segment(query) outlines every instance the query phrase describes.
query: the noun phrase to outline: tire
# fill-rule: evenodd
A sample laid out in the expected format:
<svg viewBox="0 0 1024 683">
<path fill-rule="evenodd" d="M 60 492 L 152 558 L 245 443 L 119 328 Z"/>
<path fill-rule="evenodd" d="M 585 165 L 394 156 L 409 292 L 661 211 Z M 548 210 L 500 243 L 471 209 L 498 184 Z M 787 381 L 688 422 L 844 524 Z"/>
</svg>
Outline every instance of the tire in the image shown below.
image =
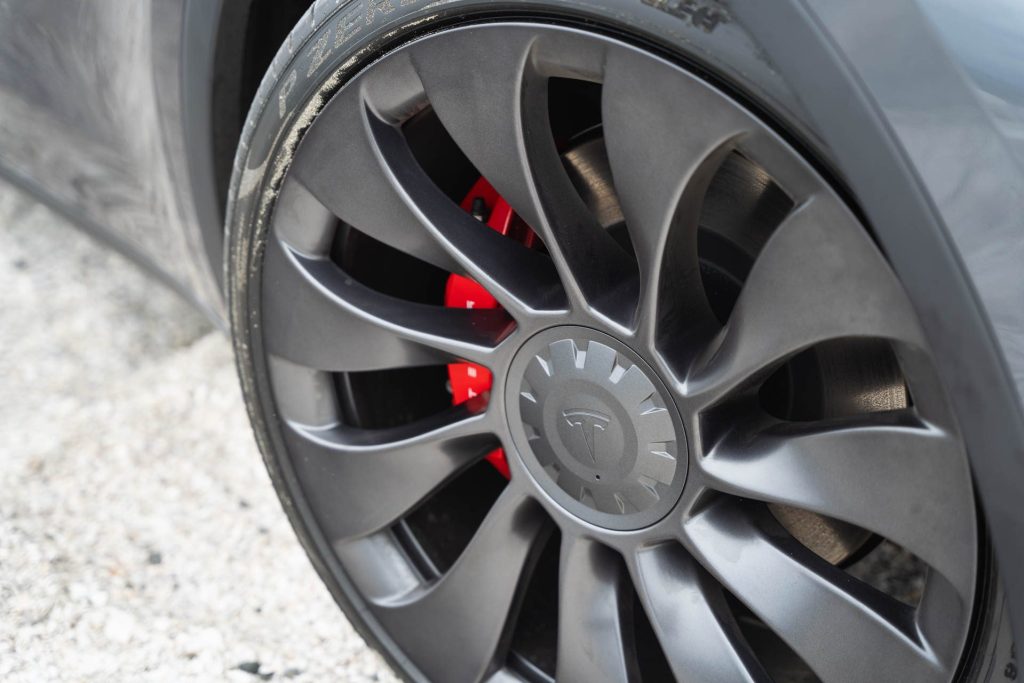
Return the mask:
<svg viewBox="0 0 1024 683">
<path fill-rule="evenodd" d="M 828 198 L 830 215 L 860 225 L 862 212 L 843 183 L 843 164 L 830 156 L 815 126 L 786 82 L 761 57 L 754 38 L 738 25 L 726 10 L 708 3 L 603 2 L 586 5 L 550 0 L 523 4 L 456 0 L 433 7 L 429 3 L 365 0 L 358 2 L 316 2 L 295 27 L 273 61 L 259 89 L 246 122 L 236 158 L 229 199 L 226 277 L 234 344 L 240 380 L 257 441 L 282 504 L 313 563 L 335 599 L 367 642 L 381 653 L 398 674 L 409 680 L 460 680 L 500 674 L 540 680 L 553 673 L 557 656 L 538 645 L 532 658 L 518 655 L 519 638 L 530 638 L 520 630 L 501 636 L 503 659 L 473 669 L 446 668 L 446 663 L 428 662 L 422 651 L 409 652 L 408 643 L 415 638 L 456 661 L 458 652 L 447 652 L 458 644 L 436 634 L 435 628 L 454 629 L 452 623 L 433 625 L 430 613 L 405 620 L 414 624 L 417 636 L 381 616 L 375 602 L 410 600 L 454 566 L 458 552 L 446 559 L 446 544 L 456 544 L 460 553 L 467 546 L 456 539 L 439 540 L 433 550 L 421 539 L 425 522 L 402 521 L 389 527 L 389 545 L 384 549 L 378 533 L 366 535 L 352 531 L 359 522 L 380 526 L 374 512 L 340 521 L 329 514 L 343 510 L 322 492 L 315 492 L 307 464 L 311 459 L 297 449 L 294 433 L 303 432 L 319 443 L 332 438 L 308 427 L 326 428 L 341 415 L 353 416 L 355 408 L 345 403 L 350 393 L 360 395 L 360 411 L 376 411 L 370 422 L 391 429 L 390 399 L 370 396 L 369 389 L 352 388 L 353 379 L 338 380 L 322 370 L 334 361 L 323 361 L 314 372 L 301 369 L 294 359 L 274 360 L 280 340 L 300 337 L 298 324 L 312 309 L 306 308 L 307 297 L 288 295 L 282 303 L 267 302 L 267 288 L 280 286 L 283 291 L 297 282 L 273 264 L 280 255 L 272 232 L 281 215 L 296 223 L 317 224 L 318 229 L 294 233 L 284 263 L 302 263 L 308 275 L 317 264 L 300 260 L 307 254 L 333 254 L 334 246 L 324 243 L 324 235 L 338 236 L 322 226 L 335 220 L 319 203 L 316 190 L 295 190 L 293 163 L 304 140 L 333 102 L 332 98 L 348 84 L 374 68 L 402 69 L 397 58 L 389 62 L 379 61 L 418 39 L 438 41 L 459 28 L 474 26 L 503 30 L 511 21 L 539 26 L 538 31 L 577 30 L 592 40 L 624 45 L 658 64 L 673 64 L 692 76 L 696 84 L 735 104 L 743 119 L 755 122 L 766 143 L 764 159 L 776 159 L 780 149 L 793 154 L 796 161 L 779 162 L 782 175 L 795 184 L 823 179 L 815 192 Z M 697 679 L 738 680 L 738 676 L 800 679 L 805 674 L 823 679 L 872 680 L 1005 680 L 1015 671 L 1009 620 L 981 514 L 976 509 L 968 475 L 950 488 L 949 500 L 962 496 L 972 516 L 962 535 L 971 537 L 971 582 L 957 585 L 960 597 L 970 593 L 970 607 L 961 613 L 961 625 L 946 630 L 935 625 L 934 641 L 921 641 L 939 652 L 937 668 L 904 664 L 868 647 L 853 659 L 816 659 L 808 645 L 810 634 L 779 636 L 770 607 L 746 605 L 745 597 L 721 592 L 718 581 L 737 591 L 756 576 L 733 577 L 713 559 L 726 544 L 725 537 L 687 547 L 688 552 L 699 560 L 680 560 L 690 582 L 718 597 L 709 603 L 723 642 L 734 643 L 741 663 L 734 670 L 717 663 L 705 668 L 694 664 Z M 659 502 L 624 513 L 600 504 L 583 504 L 561 484 L 545 479 L 543 457 L 513 458 L 511 451 L 527 453 L 534 438 L 515 427 L 498 444 L 479 439 L 476 432 L 459 436 L 459 444 L 469 443 L 480 457 L 496 445 L 504 446 L 514 476 L 540 487 L 535 501 L 516 509 L 510 529 L 530 528 L 543 538 L 521 557 L 524 576 L 532 576 L 553 561 L 546 537 L 565 539 L 571 535 L 560 521 L 552 526 L 544 515 L 562 514 L 582 521 L 581 528 L 609 530 L 624 536 L 643 530 L 661 528 L 686 498 L 697 469 L 692 458 L 700 461 L 729 442 L 730 430 L 713 426 L 712 415 L 730 415 L 732 395 L 704 408 L 692 423 L 686 409 L 675 409 L 671 377 L 689 374 L 695 368 L 712 367 L 713 357 L 698 354 L 676 360 L 664 347 L 651 342 L 657 353 L 638 352 L 609 332 L 631 324 L 630 312 L 602 308 L 601 315 L 612 322 L 597 333 L 589 321 L 570 318 L 554 334 L 550 323 L 539 324 L 519 355 L 509 363 L 509 377 L 523 370 L 531 359 L 553 353 L 566 341 L 614 356 L 619 367 L 636 370 L 647 379 L 654 407 L 667 415 L 661 429 L 673 434 L 665 448 L 676 464 L 664 482 L 656 483 Z M 787 360 L 758 390 L 758 401 L 772 401 L 772 391 L 784 393 L 787 413 L 774 416 L 794 424 L 813 419 L 850 419 L 856 416 L 843 400 L 829 394 L 828 387 L 840 387 L 845 396 L 885 385 L 872 396 L 894 401 L 883 410 L 922 412 L 913 428 L 936 429 L 951 440 L 951 458 L 960 458 L 952 468 L 968 472 L 965 448 L 958 425 L 969 417 L 953 414 L 944 387 L 950 384 L 930 360 L 899 346 L 897 337 L 891 353 L 887 344 L 843 342 L 837 346 L 817 345 L 807 353 Z M 783 556 L 765 550 L 764 563 L 781 562 L 784 554 L 803 557 L 824 576 L 851 568 L 858 577 L 886 593 L 885 581 L 893 582 L 893 567 L 906 568 L 919 560 L 895 546 L 875 564 L 871 578 L 860 568 L 864 556 L 876 557 L 889 538 L 878 530 L 849 527 L 813 510 L 810 517 L 787 503 L 793 497 L 780 495 L 760 498 L 769 505 L 763 509 L 744 500 L 745 495 L 758 498 L 758 492 L 735 485 L 724 494 L 715 493 L 713 501 L 722 512 L 707 517 L 733 529 L 733 539 L 749 531 L 750 538 L 785 539 Z M 615 616 L 622 631 L 631 631 L 622 614 L 629 614 L 637 634 L 626 638 L 634 649 L 628 657 L 603 657 L 593 653 L 569 666 L 556 664 L 560 680 L 633 679 L 639 676 L 647 680 L 680 673 L 680 662 L 670 654 L 637 643 L 660 641 L 664 651 L 667 626 L 647 612 L 651 599 L 637 580 L 640 564 L 623 567 L 597 542 L 554 553 L 554 566 L 594 566 L 616 588 L 617 604 L 630 604 Z M 763 254 L 769 237 L 758 237 L 756 231 L 736 237 L 723 228 L 715 233 L 728 238 L 719 260 L 700 261 L 702 289 L 741 287 L 750 271 L 743 255 L 729 256 L 738 244 L 753 262 Z M 445 480 L 445 487 L 476 472 L 469 488 L 460 489 L 463 500 L 504 485 L 486 465 L 467 465 Z M 890 272 L 862 226 L 855 236 L 835 236 L 849 253 L 862 253 L 886 279 Z M 517 398 L 526 388 L 509 380 L 504 397 L 496 388 L 489 399 L 516 417 L 512 423 L 530 422 Z M 334 329 L 340 346 L 352 347 L 351 358 L 362 348 L 374 345 L 374 339 L 341 324 Z M 544 590 L 533 585 L 518 588 L 507 613 L 532 616 L 535 602 L 523 594 L 540 594 Z M 574 155 L 590 149 L 593 139 L 589 131 L 575 132 L 573 140 L 582 140 L 568 152 L 559 149 L 574 187 L 581 188 L 572 172 Z M 350 149 L 343 135 L 336 150 L 323 136 L 317 140 L 322 153 L 311 152 L 313 165 L 325 166 L 329 153 Z M 383 120 L 393 122 L 408 105 L 402 93 L 391 92 Z M 812 382 L 816 398 L 808 408 L 794 401 L 802 382 Z M 627 251 L 638 260 L 631 266 L 643 273 L 643 245 L 628 237 Z M 608 433 L 607 415 L 598 410 L 599 422 L 577 423 L 581 434 L 587 429 Z M 325 360 L 326 355 L 311 332 L 311 343 L 295 353 Z M 619 419 L 636 435 L 649 428 L 626 410 Z M 420 348 L 403 342 L 392 351 L 413 365 L 426 361 L 408 361 Z M 545 423 L 530 426 L 546 442 L 568 443 L 566 435 L 547 435 Z M 540 299 L 541 295 L 529 292 L 531 306 L 557 311 L 562 304 Z M 939 559 L 951 554 L 930 543 L 918 551 Z M 584 377 L 571 380 L 596 386 L 594 396 L 604 396 L 600 378 Z M 729 319 L 734 309 L 704 311 L 713 328 L 712 318 Z M 913 321 L 917 307 L 908 297 L 901 319 Z M 730 171 L 748 178 L 757 173 L 737 161 Z M 388 560 L 397 547 L 408 553 L 407 565 Z M 890 293 L 901 300 L 907 295 L 893 276 Z M 927 578 L 930 594 L 941 596 L 943 583 Z M 872 366 L 870 371 L 848 368 L 847 357 Z M 598 621 L 609 616 L 607 612 L 587 612 L 580 603 L 580 613 Z M 759 520 L 753 528 L 736 526 L 748 513 Z M 388 291 L 388 295 L 416 299 L 422 292 Z M 699 454 L 687 452 L 703 448 L 690 443 L 698 432 L 707 444 Z M 704 493 L 693 493 L 694 510 L 707 504 Z M 583 437 L 590 458 L 598 462 L 594 444 Z M 584 469 L 587 475 L 599 478 L 605 472 L 596 466 Z M 698 334 L 693 347 L 712 343 L 710 331 L 706 340 Z M 412 250 L 424 248 L 420 241 L 401 242 Z M 372 288 L 370 276 L 363 272 L 356 279 Z M 343 551 L 338 538 L 357 538 Z M 712 251 L 718 243 L 705 234 L 706 249 Z M 614 221 L 601 220 L 602 227 L 612 234 Z M 925 334 L 911 324 L 908 337 Z M 650 550 L 643 555 L 649 560 L 664 554 Z M 380 491 L 381 507 L 386 507 L 386 492 Z M 415 157 L 424 168 L 429 165 L 422 155 Z M 407 411 L 416 412 L 419 406 L 408 402 Z M 431 252 L 437 263 L 448 257 Z M 379 344 L 379 354 L 387 354 L 389 347 Z M 378 368 L 378 355 L 366 367 Z M 904 429 L 904 423 L 891 423 L 891 429 Z M 616 405 L 605 412 L 621 415 Z M 585 356 L 576 360 L 587 371 Z M 657 319 L 658 330 L 670 323 Z M 827 533 L 814 536 L 824 523 Z M 913 348 L 928 349 L 927 340 Z M 580 297 L 589 300 L 583 284 Z M 782 220 L 781 214 L 774 219 L 773 228 Z M 724 196 L 737 197 L 725 187 Z M 452 359 L 474 360 L 457 354 Z M 597 599 L 587 599 L 586 604 L 599 604 Z M 406 118 L 420 111 L 409 109 Z M 358 490 L 345 493 L 358 498 Z M 593 404 L 587 413 L 593 421 Z M 565 33 L 567 42 L 576 34 Z M 502 494 L 494 493 L 487 504 Z M 636 589 L 627 588 L 631 578 Z M 531 385 L 530 392 L 543 394 Z M 714 566 L 710 573 L 701 566 Z M 486 602 L 479 609 L 486 614 Z M 501 567 L 492 568 L 499 576 Z"/>
</svg>

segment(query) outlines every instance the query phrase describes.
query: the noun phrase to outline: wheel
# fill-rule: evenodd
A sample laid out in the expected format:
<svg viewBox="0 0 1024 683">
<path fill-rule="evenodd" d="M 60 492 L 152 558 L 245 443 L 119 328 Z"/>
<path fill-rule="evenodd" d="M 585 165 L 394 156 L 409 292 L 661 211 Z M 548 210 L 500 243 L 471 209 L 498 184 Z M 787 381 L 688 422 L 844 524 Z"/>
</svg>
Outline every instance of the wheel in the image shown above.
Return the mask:
<svg viewBox="0 0 1024 683">
<path fill-rule="evenodd" d="M 624 20 L 593 15 L 585 25 L 554 2 L 544 12 L 502 15 L 503 5 L 464 3 L 434 15 L 386 4 L 316 3 L 274 61 L 247 122 L 232 185 L 228 278 L 238 370 L 258 441 L 284 506 L 322 577 L 363 635 L 409 680 L 717 680 L 928 681 L 993 678 L 1010 634 L 961 433 L 913 302 L 811 143 L 765 85 L 719 79 Z M 709 36 L 723 16 L 693 7 L 685 21 Z"/>
</svg>

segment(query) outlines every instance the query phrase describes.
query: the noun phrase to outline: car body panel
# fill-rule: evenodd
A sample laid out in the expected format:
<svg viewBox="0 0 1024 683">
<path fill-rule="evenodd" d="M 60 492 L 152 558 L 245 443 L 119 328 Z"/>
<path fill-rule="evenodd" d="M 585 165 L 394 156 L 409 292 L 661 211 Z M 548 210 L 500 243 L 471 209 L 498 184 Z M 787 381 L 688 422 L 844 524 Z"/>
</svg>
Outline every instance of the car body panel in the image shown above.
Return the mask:
<svg viewBox="0 0 1024 683">
<path fill-rule="evenodd" d="M 181 57 L 184 2 L 106 2 L 94 0 L 16 0 L 0 4 L 0 167 L 7 179 L 27 188 L 160 274 L 215 319 L 223 315 L 218 280 L 207 261 L 187 166 L 182 118 Z"/>
<path fill-rule="evenodd" d="M 987 311 L 1024 405 L 1024 191 L 1024 4 L 1006 0 L 990 0 L 972 5 L 944 0 L 929 0 L 922 5 L 966 90 L 976 99 L 972 108 L 969 104 L 945 116 L 942 139 L 956 143 L 930 146 L 943 148 L 943 164 L 926 162 L 928 142 L 922 134 L 914 135 L 909 120 L 903 135 L 914 139 L 907 145 L 921 158 L 923 179 L 931 186 L 939 209 L 947 216 L 947 224 Z M 939 103 L 922 103 L 922 111 Z"/>
<path fill-rule="evenodd" d="M 834 0 L 824 0 L 811 4 L 872 95 L 941 216 L 986 311 L 1014 379 L 1019 397 L 1024 404 L 1024 153 L 1024 5 L 995 0 L 967 4 L 940 0 L 891 2 L 865 13 L 855 5 Z"/>
</svg>

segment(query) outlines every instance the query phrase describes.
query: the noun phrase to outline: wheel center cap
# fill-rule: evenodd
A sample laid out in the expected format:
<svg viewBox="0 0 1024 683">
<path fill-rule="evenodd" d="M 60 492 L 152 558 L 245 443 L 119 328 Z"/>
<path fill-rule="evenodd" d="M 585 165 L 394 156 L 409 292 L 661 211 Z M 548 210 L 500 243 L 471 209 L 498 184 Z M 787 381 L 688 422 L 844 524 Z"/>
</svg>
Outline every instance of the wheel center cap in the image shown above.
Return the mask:
<svg viewBox="0 0 1024 683">
<path fill-rule="evenodd" d="M 627 346 L 608 335 L 586 327 L 564 326 L 543 331 L 527 341 L 514 358 L 506 387 L 509 423 L 518 454 L 541 488 L 570 513 L 593 524 L 617 530 L 637 529 L 658 521 L 676 504 L 685 482 L 687 468 L 685 439 L 678 413 L 667 390 L 649 366 Z"/>
</svg>

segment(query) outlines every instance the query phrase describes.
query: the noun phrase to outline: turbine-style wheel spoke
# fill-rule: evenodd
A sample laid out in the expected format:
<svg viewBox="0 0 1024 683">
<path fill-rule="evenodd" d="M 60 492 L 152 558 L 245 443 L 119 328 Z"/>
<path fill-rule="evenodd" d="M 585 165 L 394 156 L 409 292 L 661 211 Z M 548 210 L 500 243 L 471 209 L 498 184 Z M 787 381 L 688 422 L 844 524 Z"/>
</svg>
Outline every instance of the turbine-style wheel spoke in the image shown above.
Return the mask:
<svg viewBox="0 0 1024 683">
<path fill-rule="evenodd" d="M 701 465 L 714 487 L 736 495 L 803 508 L 867 528 L 908 549 L 946 577 L 956 587 L 965 601 L 971 600 L 975 527 L 969 513 L 971 503 L 970 492 L 963 484 L 963 453 L 957 441 L 948 433 L 899 413 L 867 416 L 824 423 L 779 424 L 752 434 L 733 432 L 717 444 Z"/>
<path fill-rule="evenodd" d="M 602 97 L 603 131 L 615 186 L 642 274 L 641 334 L 650 340 L 679 344 L 682 336 L 705 336 L 715 321 L 704 293 L 698 258 L 697 240 L 700 214 L 705 192 L 722 161 L 754 122 L 721 94 L 669 64 L 653 61 L 630 51 L 610 51 L 605 67 Z M 641 63 L 647 64 L 643 80 L 635 75 Z M 663 130 L 674 130 L 671 142 L 665 139 Z"/>
<path fill-rule="evenodd" d="M 340 91 L 302 138 L 290 174 L 289 182 L 299 182 L 336 216 L 353 227 L 390 246 L 448 271 L 459 272 L 459 265 L 423 226 L 421 220 L 402 198 L 388 174 L 370 132 L 370 119 L 373 115 L 366 106 L 362 88 L 355 84 Z"/>
<path fill-rule="evenodd" d="M 463 404 L 446 413 L 405 426 L 381 430 L 365 430 L 343 427 L 313 428 L 293 423 L 286 424 L 285 439 L 295 458 L 296 471 L 313 503 L 321 511 L 326 534 L 332 542 L 372 533 L 397 521 L 449 479 L 483 456 L 496 443 L 487 414 L 473 413 L 482 406 Z"/>
<path fill-rule="evenodd" d="M 767 513 L 743 502 L 722 500 L 686 523 L 685 538 L 698 559 L 718 580 L 792 647 L 823 680 L 840 682 L 892 680 L 909 681 L 941 681 L 951 674 L 938 660 L 927 644 L 922 642 L 914 621 L 913 609 L 860 582 L 810 552 L 767 518 Z"/>
<path fill-rule="evenodd" d="M 701 569 L 680 545 L 663 544 L 639 552 L 632 558 L 631 571 L 640 598 L 677 680 L 686 683 L 738 683 L 744 681 L 764 682 L 770 680 L 744 639 L 717 582 Z"/>
<path fill-rule="evenodd" d="M 591 540 L 573 536 L 563 536 L 560 558 L 558 652 L 556 680 L 565 682 L 616 681 L 636 681 L 639 675 L 632 643 L 630 618 L 632 597 L 625 567 L 614 551 Z"/>
<path fill-rule="evenodd" d="M 486 365 L 490 364 L 495 346 L 509 328 L 509 321 L 502 311 L 451 309 L 409 302 L 381 294 L 355 281 L 327 259 L 306 256 L 273 239 L 268 243 L 263 276 L 265 339 L 268 352 L 299 364 L 325 371 L 359 371 L 446 363 L 457 357 Z"/>
<path fill-rule="evenodd" d="M 594 308 L 620 322 L 631 319 L 635 311 L 636 273 L 628 255 L 598 223 L 574 189 L 561 163 L 547 120 L 547 76 L 533 61 L 536 37 L 530 29 L 504 31 L 499 41 L 485 26 L 458 31 L 443 45 L 427 41 L 414 47 L 413 60 L 434 111 L 463 152 L 527 223 L 540 235 L 555 264 L 571 302 L 579 308 Z"/>
<path fill-rule="evenodd" d="M 689 391 L 702 397 L 704 405 L 718 400 L 738 386 L 766 372 L 795 353 L 826 340 L 848 337 L 871 337 L 921 344 L 913 311 L 900 285 L 877 249 L 849 211 L 829 199 L 818 196 L 793 211 L 768 240 L 753 267 L 726 326 L 706 358 L 691 377 Z"/>
<path fill-rule="evenodd" d="M 463 553 L 452 568 L 434 584 L 391 602 L 377 605 L 376 612 L 394 639 L 402 645 L 404 651 L 430 680 L 479 681 L 500 665 L 519 595 L 549 527 L 546 517 L 533 501 L 509 486 L 498 499 Z"/>
<path fill-rule="evenodd" d="M 423 89 L 408 56 L 399 56 L 383 61 L 375 71 L 359 76 L 354 84 L 337 95 L 302 141 L 291 181 L 307 189 L 342 220 L 386 244 L 452 272 L 469 274 L 486 287 L 506 309 L 522 314 L 524 307 L 538 310 L 564 308 L 565 302 L 558 275 L 548 257 L 482 227 L 443 193 L 418 164 L 398 124 L 409 105 L 403 97 L 413 97 Z M 349 135 L 337 136 L 331 130 L 343 124 Z M 294 227 L 283 224 L 279 230 L 290 231 Z M 396 103 L 396 90 L 404 94 Z"/>
<path fill-rule="evenodd" d="M 510 313 L 522 315 L 535 311 L 564 308 L 566 304 L 564 291 L 550 258 L 492 230 L 482 229 L 480 223 L 450 200 L 427 177 L 415 160 L 401 132 L 371 112 L 367 112 L 369 132 L 399 196 L 419 218 L 423 226 L 465 271 L 484 286 Z"/>
</svg>

